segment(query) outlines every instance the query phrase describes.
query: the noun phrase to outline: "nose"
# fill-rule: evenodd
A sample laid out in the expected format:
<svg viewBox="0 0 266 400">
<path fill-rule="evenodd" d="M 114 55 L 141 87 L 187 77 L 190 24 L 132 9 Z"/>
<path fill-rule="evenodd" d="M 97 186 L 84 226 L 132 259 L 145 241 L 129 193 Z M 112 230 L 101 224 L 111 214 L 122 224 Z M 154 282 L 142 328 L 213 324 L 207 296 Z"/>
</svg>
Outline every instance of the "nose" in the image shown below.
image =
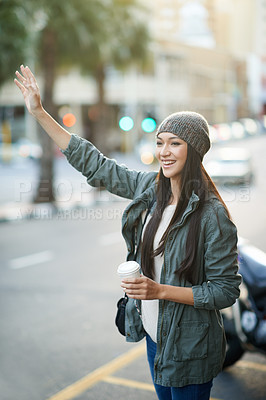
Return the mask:
<svg viewBox="0 0 266 400">
<path fill-rule="evenodd" d="M 165 143 L 161 148 L 160 154 L 162 157 L 170 155 L 171 152 L 170 151 L 169 147 L 167 143 Z"/>
</svg>

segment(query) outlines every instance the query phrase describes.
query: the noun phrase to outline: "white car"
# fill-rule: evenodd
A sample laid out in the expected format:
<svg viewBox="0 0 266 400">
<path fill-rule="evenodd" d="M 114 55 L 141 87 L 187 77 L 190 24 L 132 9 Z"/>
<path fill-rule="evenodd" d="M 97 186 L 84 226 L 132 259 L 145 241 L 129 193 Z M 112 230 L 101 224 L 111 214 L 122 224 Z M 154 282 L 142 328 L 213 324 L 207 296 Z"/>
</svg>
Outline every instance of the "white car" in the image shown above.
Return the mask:
<svg viewBox="0 0 266 400">
<path fill-rule="evenodd" d="M 206 163 L 205 168 L 208 173 L 215 183 L 220 184 L 250 184 L 253 179 L 253 173 L 252 169 L 250 152 L 248 150 L 241 148 L 221 148 L 215 158 Z"/>
</svg>

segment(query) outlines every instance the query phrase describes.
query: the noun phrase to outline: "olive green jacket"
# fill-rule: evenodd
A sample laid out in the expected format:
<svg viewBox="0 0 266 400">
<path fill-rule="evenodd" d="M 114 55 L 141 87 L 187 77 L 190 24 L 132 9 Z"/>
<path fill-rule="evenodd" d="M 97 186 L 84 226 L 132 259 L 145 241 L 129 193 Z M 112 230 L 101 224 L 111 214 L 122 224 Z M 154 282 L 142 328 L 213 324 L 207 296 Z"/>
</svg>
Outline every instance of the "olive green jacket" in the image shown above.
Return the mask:
<svg viewBox="0 0 266 400">
<path fill-rule="evenodd" d="M 224 359 L 226 345 L 222 319 L 219 310 L 231 306 L 239 296 L 239 286 L 242 278 L 238 274 L 237 251 L 237 234 L 236 227 L 228 217 L 223 206 L 217 198 L 213 196 L 206 202 L 202 216 L 197 255 L 197 267 L 199 271 L 197 285 L 193 286 L 188 282 L 179 279 L 178 275 L 174 272 L 185 257 L 186 242 L 189 217 L 198 207 L 199 197 L 194 193 L 190 198 L 187 208 L 179 222 L 173 225 L 167 237 L 160 283 L 170 285 L 192 287 L 194 299 L 194 306 L 159 299 L 159 309 L 157 339 L 157 350 L 154 369 L 156 383 L 165 386 L 171 386 L 180 387 L 185 385 L 205 383 L 213 378 L 221 371 Z M 87 177 L 88 183 L 93 186 L 103 186 L 109 191 L 122 197 L 132 200 L 124 212 L 122 219 L 122 233 L 127 245 L 128 254 L 127 259 L 132 261 L 137 244 L 140 239 L 142 223 L 142 212 L 147 210 L 155 197 L 156 181 L 156 172 L 138 172 L 127 168 L 104 156 L 89 142 L 73 134 L 68 147 L 64 153 L 71 165 Z M 129 299 L 126 309 L 126 335 L 127 341 L 136 342 L 142 339 L 145 335 L 141 319 L 134 300 Z M 137 261 L 140 261 L 140 254 L 137 254 Z M 154 203 L 151 213 L 155 207 Z"/>
</svg>

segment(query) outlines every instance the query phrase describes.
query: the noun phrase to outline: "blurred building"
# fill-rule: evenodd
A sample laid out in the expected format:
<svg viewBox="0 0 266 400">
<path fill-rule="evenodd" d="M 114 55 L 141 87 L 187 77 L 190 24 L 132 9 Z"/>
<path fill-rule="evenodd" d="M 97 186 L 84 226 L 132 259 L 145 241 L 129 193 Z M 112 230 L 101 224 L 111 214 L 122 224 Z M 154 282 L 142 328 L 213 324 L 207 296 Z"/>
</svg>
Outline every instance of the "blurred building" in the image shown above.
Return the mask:
<svg viewBox="0 0 266 400">
<path fill-rule="evenodd" d="M 255 80 L 254 84 L 255 88 L 253 93 L 251 93 L 254 99 L 255 104 L 258 103 L 256 107 L 261 108 L 261 113 L 265 119 L 266 113 L 266 0 L 256 0 L 256 10 L 255 27 L 254 47 L 255 49 L 253 55 L 254 69 L 254 73 L 251 75 L 256 79 L 253 75 L 257 76 L 257 80 Z"/>
<path fill-rule="evenodd" d="M 257 54 L 259 44 L 263 48 L 262 41 L 257 33 L 258 29 L 257 22 L 259 18 L 263 20 L 262 14 L 258 11 L 261 5 L 254 4 L 254 0 L 150 0 L 150 7 L 153 11 L 154 18 L 151 26 L 156 45 L 157 56 L 168 58 L 167 67 L 169 72 L 174 71 L 182 83 L 177 101 L 177 107 L 195 109 L 204 114 L 212 122 L 228 122 L 251 114 L 258 115 L 260 111 L 259 98 L 258 92 L 254 93 L 257 77 L 254 78 L 254 70 L 249 67 L 255 54 Z M 264 0 L 257 0 L 257 2 L 266 4 Z M 171 78 L 168 83 L 171 85 Z"/>
<path fill-rule="evenodd" d="M 242 117 L 266 115 L 266 0 L 145 0 L 148 11 L 147 20 L 153 40 L 150 47 L 151 67 L 145 74 L 136 69 L 121 73 L 110 67 L 107 71 L 106 92 L 106 99 L 111 111 L 111 128 L 114 134 L 109 136 L 109 146 L 118 147 L 120 138 L 117 138 L 118 120 L 124 115 L 130 115 L 135 123 L 133 131 L 137 140 L 142 137 L 141 122 L 145 116 L 151 116 L 159 121 L 170 112 L 187 109 L 198 111 L 204 115 L 211 124 L 234 121 Z M 79 71 L 73 70 L 71 72 L 58 78 L 54 95 L 61 114 L 70 110 L 75 114 L 77 122 L 73 130 L 89 137 L 90 130 L 97 113 L 95 106 L 97 96 L 95 83 L 92 79 L 81 77 Z M 6 85 L 0 92 L 0 105 L 13 110 L 13 115 L 23 118 L 22 98 L 18 93 L 17 89 L 12 83 Z M 31 120 L 27 117 L 25 130 L 28 136 L 34 131 Z M 68 109 L 60 107 L 67 105 Z"/>
</svg>

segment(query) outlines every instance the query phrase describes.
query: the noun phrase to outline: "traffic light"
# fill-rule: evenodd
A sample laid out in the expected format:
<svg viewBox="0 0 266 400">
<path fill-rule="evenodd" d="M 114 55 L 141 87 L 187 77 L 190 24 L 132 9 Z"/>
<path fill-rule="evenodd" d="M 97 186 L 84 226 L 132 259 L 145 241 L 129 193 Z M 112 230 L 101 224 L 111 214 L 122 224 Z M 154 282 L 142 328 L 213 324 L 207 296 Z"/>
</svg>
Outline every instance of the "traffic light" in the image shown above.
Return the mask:
<svg viewBox="0 0 266 400">
<path fill-rule="evenodd" d="M 123 131 L 127 131 L 126 132 L 131 130 L 134 126 L 134 122 L 132 118 L 128 116 L 122 116 L 124 117 L 120 118 L 119 122 L 119 126 Z"/>
<path fill-rule="evenodd" d="M 150 113 L 146 113 L 146 115 L 144 119 L 143 119 L 141 123 L 141 127 L 144 132 L 149 133 L 153 132 L 156 128 L 157 124 L 155 118 Z M 119 126 L 121 130 L 127 132 L 133 129 L 135 123 L 132 117 L 131 117 L 127 115 L 123 115 L 119 120 Z"/>
<path fill-rule="evenodd" d="M 156 128 L 156 124 L 157 126 L 155 119 L 151 117 L 148 117 L 142 120 L 141 126 L 143 131 L 149 133 L 153 132 Z"/>
</svg>

